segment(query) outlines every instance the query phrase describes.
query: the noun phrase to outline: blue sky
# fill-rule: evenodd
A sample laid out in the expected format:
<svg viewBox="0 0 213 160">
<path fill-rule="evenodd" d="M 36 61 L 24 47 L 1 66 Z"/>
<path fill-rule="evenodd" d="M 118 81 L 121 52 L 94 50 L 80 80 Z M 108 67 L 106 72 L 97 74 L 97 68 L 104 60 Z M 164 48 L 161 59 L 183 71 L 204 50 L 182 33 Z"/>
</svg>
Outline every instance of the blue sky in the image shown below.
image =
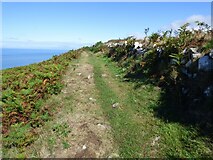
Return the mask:
<svg viewBox="0 0 213 160">
<path fill-rule="evenodd" d="M 153 3 L 144 2 L 132 3 L 128 2 L 124 3 L 120 2 L 120 3 L 111 2 L 105 3 L 96 2 L 88 3 L 81 3 L 67 2 L 61 3 L 41 2 L 10 3 L 2 2 L 2 17 L 3 21 L 2 25 L 3 31 L 3 47 L 8 48 L 55 48 L 62 49 L 77 48 L 81 46 L 94 43 L 98 41 L 105 41 L 116 38 L 124 38 L 130 35 L 133 35 L 139 38 L 144 37 L 144 29 L 148 27 L 150 28 L 150 33 L 165 29 L 173 28 L 175 29 L 185 22 L 191 22 L 197 20 L 204 21 L 210 24 L 211 6 L 211 2 L 167 2 Z"/>
</svg>

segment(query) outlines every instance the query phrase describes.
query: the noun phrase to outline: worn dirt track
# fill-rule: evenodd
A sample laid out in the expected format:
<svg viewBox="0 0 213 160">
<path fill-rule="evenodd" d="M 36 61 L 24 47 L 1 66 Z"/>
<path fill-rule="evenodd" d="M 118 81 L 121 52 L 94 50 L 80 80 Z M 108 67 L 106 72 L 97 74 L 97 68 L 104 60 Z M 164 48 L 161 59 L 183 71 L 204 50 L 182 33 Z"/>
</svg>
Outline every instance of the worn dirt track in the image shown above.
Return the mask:
<svg viewBox="0 0 213 160">
<path fill-rule="evenodd" d="M 70 72 L 70 76 L 68 76 L 66 82 L 68 86 L 64 89 L 64 93 L 71 94 L 74 98 L 74 102 L 75 106 L 71 115 L 68 119 L 68 122 L 72 130 L 71 134 L 69 136 L 71 148 L 64 152 L 62 151 L 56 152 L 56 157 L 64 156 L 62 157 L 73 157 L 77 158 L 90 157 L 109 157 L 113 153 L 114 143 L 112 137 L 110 133 L 110 127 L 109 123 L 105 119 L 100 107 L 97 103 L 94 97 L 95 93 L 95 86 L 93 76 L 93 68 L 88 62 L 88 54 L 85 52 L 83 52 L 81 62 L 78 64 L 76 69 L 72 72 Z"/>
<path fill-rule="evenodd" d="M 41 148 L 31 146 L 36 150 L 38 156 L 42 158 L 99 158 L 118 157 L 118 151 L 113 139 L 109 122 L 106 119 L 102 111 L 101 107 L 96 100 L 97 92 L 94 81 L 93 76 L 93 67 L 88 61 L 88 53 L 83 52 L 79 62 L 69 67 L 67 72 L 64 77 L 64 81 L 66 85 L 59 96 L 58 101 L 61 101 L 62 107 L 64 107 L 63 105 L 71 103 L 72 111 L 67 113 L 62 111 L 57 114 L 58 115 L 54 120 L 53 124 L 62 121 L 66 122 L 71 130 L 66 139 L 66 143 L 68 143 L 70 147 L 65 149 L 60 145 L 60 139 L 57 140 L 57 144 L 51 147 L 51 153 L 47 142 L 45 142 L 47 138 L 52 136 L 53 132 L 42 132 L 38 141 L 34 145 L 38 144 L 42 142 Z M 65 102 L 71 99 L 62 97 L 72 97 L 71 100 L 73 102 Z"/>
</svg>

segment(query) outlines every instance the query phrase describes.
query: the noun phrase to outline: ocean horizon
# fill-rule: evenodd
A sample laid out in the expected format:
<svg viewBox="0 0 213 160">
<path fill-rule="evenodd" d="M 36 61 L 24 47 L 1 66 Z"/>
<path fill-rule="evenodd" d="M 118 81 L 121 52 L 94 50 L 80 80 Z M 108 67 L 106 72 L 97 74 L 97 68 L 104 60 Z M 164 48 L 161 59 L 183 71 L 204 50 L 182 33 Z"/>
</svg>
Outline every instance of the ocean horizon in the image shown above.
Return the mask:
<svg viewBox="0 0 213 160">
<path fill-rule="evenodd" d="M 11 48 L 2 48 L 2 54 L 1 58 L 2 64 L 0 67 L 1 70 L 15 67 L 23 66 L 35 63 L 38 63 L 47 60 L 51 58 L 55 55 L 60 55 L 72 49 L 29 49 Z"/>
</svg>

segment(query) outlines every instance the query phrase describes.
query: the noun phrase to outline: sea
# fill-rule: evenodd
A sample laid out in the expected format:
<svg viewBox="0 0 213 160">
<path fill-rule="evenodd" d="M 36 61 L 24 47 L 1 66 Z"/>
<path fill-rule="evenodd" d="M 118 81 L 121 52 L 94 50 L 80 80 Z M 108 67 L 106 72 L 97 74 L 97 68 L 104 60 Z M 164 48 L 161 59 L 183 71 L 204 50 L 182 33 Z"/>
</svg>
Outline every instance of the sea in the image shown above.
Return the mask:
<svg viewBox="0 0 213 160">
<path fill-rule="evenodd" d="M 0 58 L 1 63 L 2 61 L 2 65 L 0 65 L 0 70 L 4 69 L 27 65 L 40 62 L 47 60 L 51 58 L 55 55 L 60 55 L 70 50 L 63 50 L 45 49 L 19 49 L 3 48 L 2 51 L 2 55 Z"/>
</svg>

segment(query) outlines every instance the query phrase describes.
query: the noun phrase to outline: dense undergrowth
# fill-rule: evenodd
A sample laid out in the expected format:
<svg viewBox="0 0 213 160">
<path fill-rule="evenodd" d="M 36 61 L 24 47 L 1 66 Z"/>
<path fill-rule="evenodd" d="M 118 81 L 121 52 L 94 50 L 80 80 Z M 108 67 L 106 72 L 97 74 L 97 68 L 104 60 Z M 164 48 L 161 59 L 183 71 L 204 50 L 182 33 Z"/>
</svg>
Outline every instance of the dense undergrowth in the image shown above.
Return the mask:
<svg viewBox="0 0 213 160">
<path fill-rule="evenodd" d="M 162 92 L 159 106 L 154 109 L 155 116 L 168 122 L 177 122 L 187 126 L 193 126 L 200 131 L 200 135 L 209 137 L 211 140 L 213 136 L 213 107 L 213 71 L 207 71 L 199 70 L 198 67 L 199 58 L 210 55 L 212 49 L 213 49 L 212 31 L 208 25 L 202 22 L 196 22 L 198 29 L 189 29 L 190 24 L 186 24 L 182 26 L 176 31 L 169 30 L 161 33 L 153 33 L 141 40 L 142 46 L 141 51 L 137 52 L 134 45 L 137 40 L 132 37 L 125 39 L 127 43 L 116 45 L 112 47 L 107 47 L 106 44 L 99 42 L 90 48 L 90 51 L 96 52 L 104 52 L 104 55 L 117 63 L 117 64 L 125 73 L 124 80 L 131 81 L 137 83 L 138 88 L 143 83 L 150 84 L 161 87 L 165 92 Z M 202 55 L 198 58 L 192 58 L 193 54 L 190 50 L 192 48 L 197 48 L 197 53 L 193 55 Z M 189 68 L 185 66 L 190 62 Z"/>
<path fill-rule="evenodd" d="M 35 135 L 34 129 L 42 125 L 45 121 L 49 120 L 53 112 L 53 107 L 46 105 L 42 105 L 51 95 L 60 93 L 63 86 L 62 76 L 65 72 L 67 67 L 73 59 L 79 58 L 80 54 L 79 50 L 74 51 L 72 50 L 68 52 L 58 56 L 53 56 L 53 58 L 43 62 L 26 66 L 2 70 L 2 99 L 1 101 L 3 118 L 2 116 L 3 147 L 3 151 L 13 147 L 17 147 L 21 151 L 25 147 L 34 141 Z"/>
</svg>

